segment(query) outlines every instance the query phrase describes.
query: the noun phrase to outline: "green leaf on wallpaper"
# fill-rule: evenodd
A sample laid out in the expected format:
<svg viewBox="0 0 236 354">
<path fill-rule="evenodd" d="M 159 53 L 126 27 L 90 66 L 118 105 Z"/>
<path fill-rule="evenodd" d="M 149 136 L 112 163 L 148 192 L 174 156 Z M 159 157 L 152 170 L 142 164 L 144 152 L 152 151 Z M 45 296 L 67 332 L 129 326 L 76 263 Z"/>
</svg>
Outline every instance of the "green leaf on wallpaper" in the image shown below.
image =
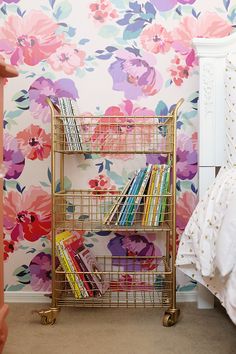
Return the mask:
<svg viewBox="0 0 236 354">
<path fill-rule="evenodd" d="M 23 89 L 17 92 L 13 95 L 12 100 L 15 101 L 17 108 L 19 108 L 21 110 L 28 110 L 29 108 L 29 95 L 27 90 Z"/>
<path fill-rule="evenodd" d="M 72 185 L 71 181 L 70 180 L 66 175 L 64 178 L 64 185 L 66 190 L 71 189 Z"/>
<path fill-rule="evenodd" d="M 7 118 L 15 118 L 19 116 L 23 113 L 22 110 L 16 110 L 14 111 L 7 111 L 7 112 L 5 116 Z"/>
<path fill-rule="evenodd" d="M 44 187 L 52 187 L 47 183 L 42 181 L 42 182 L 39 183 Z"/>
<path fill-rule="evenodd" d="M 105 38 L 110 38 L 115 37 L 117 36 L 119 32 L 119 28 L 115 27 L 117 26 L 110 25 L 107 25 L 103 26 L 100 30 L 98 34 L 102 37 Z"/>
<path fill-rule="evenodd" d="M 91 238 L 91 240 L 95 243 L 97 243 L 99 241 L 95 238 Z"/>
<path fill-rule="evenodd" d="M 16 187 L 17 181 L 15 181 L 5 180 L 5 186 L 7 190 L 10 189 L 16 189 Z"/>
<path fill-rule="evenodd" d="M 144 29 L 140 28 L 136 31 L 131 31 L 125 30 L 123 34 L 123 39 L 126 40 L 134 39 L 138 37 L 142 31 Z"/>
<path fill-rule="evenodd" d="M 60 20 L 64 19 L 69 16 L 72 10 L 72 5 L 66 0 L 67 1 L 63 1 L 55 6 L 53 15 L 58 21 L 62 21 Z"/>
<path fill-rule="evenodd" d="M 121 9 L 126 9 L 128 6 L 128 4 L 130 0 L 110 0 L 110 1 L 116 8 Z"/>
<path fill-rule="evenodd" d="M 7 291 L 17 291 L 22 290 L 25 286 L 25 284 L 19 284 L 15 285 L 10 285 L 7 289 Z"/>
<path fill-rule="evenodd" d="M 107 171 L 107 176 L 111 179 L 118 185 L 123 185 L 124 183 L 123 178 L 115 172 L 113 171 Z"/>
</svg>

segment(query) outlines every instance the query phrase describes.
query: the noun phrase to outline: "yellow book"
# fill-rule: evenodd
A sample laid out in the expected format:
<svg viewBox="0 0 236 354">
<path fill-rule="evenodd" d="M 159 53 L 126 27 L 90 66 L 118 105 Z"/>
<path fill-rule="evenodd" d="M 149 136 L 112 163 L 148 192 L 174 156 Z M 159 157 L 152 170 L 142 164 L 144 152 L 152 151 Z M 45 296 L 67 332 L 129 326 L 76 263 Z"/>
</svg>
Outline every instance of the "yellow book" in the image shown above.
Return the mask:
<svg viewBox="0 0 236 354">
<path fill-rule="evenodd" d="M 153 209 L 150 216 L 150 225 L 155 225 L 155 222 L 158 205 L 160 197 L 161 186 L 162 182 L 163 174 L 165 165 L 161 165 L 160 168 L 160 172 L 158 178 L 159 179 L 156 179 L 153 193 L 154 195 L 154 204 Z"/>
<path fill-rule="evenodd" d="M 62 266 L 64 271 L 66 272 L 66 276 L 69 283 L 74 294 L 75 298 L 80 298 L 82 297 L 80 289 L 78 283 L 77 283 L 75 274 L 70 274 L 76 272 L 69 260 L 64 251 L 64 249 L 61 244 L 61 240 L 62 241 L 68 238 L 72 235 L 70 231 L 65 231 L 55 236 L 56 240 L 57 255 Z"/>
<path fill-rule="evenodd" d="M 150 203 L 152 198 L 151 196 L 147 196 L 146 199 L 145 203 L 143 216 L 142 221 L 142 226 L 148 225 L 147 224 L 150 207 Z M 151 195 L 154 187 L 154 182 L 157 170 L 157 165 L 153 165 L 150 179 L 148 188 L 147 195 Z"/>
</svg>

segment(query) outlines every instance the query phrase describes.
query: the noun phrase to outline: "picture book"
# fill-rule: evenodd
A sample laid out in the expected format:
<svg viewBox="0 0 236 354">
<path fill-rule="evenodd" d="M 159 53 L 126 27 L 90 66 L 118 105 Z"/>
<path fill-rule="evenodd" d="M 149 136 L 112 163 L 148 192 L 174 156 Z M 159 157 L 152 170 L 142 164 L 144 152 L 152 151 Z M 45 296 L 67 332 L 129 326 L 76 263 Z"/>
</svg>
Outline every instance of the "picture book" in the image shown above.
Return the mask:
<svg viewBox="0 0 236 354">
<path fill-rule="evenodd" d="M 79 285 L 78 286 L 77 280 L 75 276 L 75 269 L 72 265 L 72 263 L 68 260 L 68 256 L 66 254 L 62 245 L 61 246 L 61 241 L 62 241 L 70 237 L 71 237 L 71 232 L 67 231 L 61 233 L 56 235 L 56 245 L 57 255 L 64 271 L 65 271 L 66 275 L 66 277 L 69 283 L 74 294 L 75 298 L 81 298 L 82 296 Z"/>
<path fill-rule="evenodd" d="M 117 197 L 114 203 L 109 211 L 105 217 L 103 223 L 109 225 L 112 221 L 112 220 L 117 212 L 118 212 L 119 207 L 122 205 L 122 201 L 125 197 L 126 193 L 127 194 L 134 177 L 130 179 L 129 179 L 122 191 L 119 197 Z"/>
<path fill-rule="evenodd" d="M 101 295 L 105 293 L 109 286 L 109 282 L 107 278 L 105 276 L 96 260 L 96 259 L 91 250 L 87 248 L 81 249 L 78 253 L 79 256 L 93 280 L 94 285 L 95 284 Z"/>
<path fill-rule="evenodd" d="M 143 226 L 147 225 L 148 221 L 148 217 L 151 203 L 152 199 L 152 195 L 154 187 L 154 184 L 158 167 L 157 165 L 153 165 L 151 173 L 151 175 L 147 192 L 147 196 L 145 199 L 144 211 L 142 220 L 142 224 Z"/>
<path fill-rule="evenodd" d="M 74 268 L 75 272 L 78 272 L 75 276 L 78 283 L 79 289 L 80 287 L 81 294 L 83 297 L 87 297 L 91 295 L 87 292 L 86 283 L 82 271 L 75 259 L 75 254 L 74 249 L 78 249 L 82 247 L 83 247 L 83 238 L 79 238 L 75 235 L 73 235 L 69 237 L 61 241 L 61 244 L 63 248 L 64 246 L 64 251 L 66 255 L 70 259 L 67 261 L 72 263 L 73 270 Z"/>
</svg>

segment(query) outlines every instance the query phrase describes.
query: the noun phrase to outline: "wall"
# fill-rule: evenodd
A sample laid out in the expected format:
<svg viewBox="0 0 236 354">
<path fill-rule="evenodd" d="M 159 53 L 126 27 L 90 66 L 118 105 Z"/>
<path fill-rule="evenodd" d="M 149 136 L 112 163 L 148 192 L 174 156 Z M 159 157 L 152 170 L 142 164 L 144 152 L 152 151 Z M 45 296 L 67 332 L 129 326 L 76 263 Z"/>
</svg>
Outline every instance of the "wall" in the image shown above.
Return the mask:
<svg viewBox="0 0 236 354">
<path fill-rule="evenodd" d="M 123 0 L 90 0 L 86 1 L 66 0 L 42 0 L 35 2 L 12 0 L 0 0 L 0 51 L 3 57 L 18 68 L 20 77 L 5 84 L 4 155 L 6 170 L 4 206 L 4 225 L 5 289 L 9 291 L 50 291 L 50 260 L 50 206 L 50 185 L 51 181 L 50 164 L 50 115 L 44 99 L 48 95 L 65 96 L 77 99 L 81 113 L 120 115 L 166 114 L 174 103 L 182 96 L 185 100 L 177 125 L 178 133 L 177 166 L 177 187 L 178 195 L 177 224 L 178 240 L 197 202 L 197 125 L 198 71 L 197 60 L 190 41 L 194 37 L 220 37 L 230 34 L 236 22 L 236 1 L 168 0 L 131 1 Z M 138 167 L 157 160 L 156 156 L 131 156 L 103 156 L 72 157 L 67 165 L 68 173 L 66 183 L 68 187 L 77 184 L 79 175 L 82 188 L 99 188 L 118 189 L 127 179 L 128 175 Z M 131 235 L 101 233 L 84 234 L 86 244 L 98 253 L 123 254 L 132 253 L 158 254 L 162 251 L 156 243 L 155 235 L 140 234 L 135 241 Z M 178 278 L 179 290 L 192 289 L 195 284 L 190 280 Z"/>
</svg>

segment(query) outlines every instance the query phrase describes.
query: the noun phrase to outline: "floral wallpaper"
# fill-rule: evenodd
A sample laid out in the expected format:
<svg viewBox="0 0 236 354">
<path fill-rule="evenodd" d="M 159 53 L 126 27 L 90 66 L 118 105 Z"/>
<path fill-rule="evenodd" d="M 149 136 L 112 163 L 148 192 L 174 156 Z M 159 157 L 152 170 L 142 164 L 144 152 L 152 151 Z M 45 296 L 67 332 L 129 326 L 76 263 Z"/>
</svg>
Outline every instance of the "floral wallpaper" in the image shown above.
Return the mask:
<svg viewBox="0 0 236 354">
<path fill-rule="evenodd" d="M 50 252 L 51 210 L 50 187 L 51 183 L 50 156 L 51 149 L 50 132 L 50 113 L 45 101 L 45 96 L 69 97 L 77 100 L 80 113 L 101 115 L 105 113 L 116 117 L 139 115 L 167 114 L 179 98 L 185 98 L 177 124 L 178 141 L 177 152 L 177 224 L 178 242 L 197 201 L 198 186 L 197 165 L 197 112 L 198 90 L 198 63 L 191 41 L 193 37 L 221 37 L 229 35 L 236 25 L 236 3 L 232 0 L 141 0 L 137 1 L 121 0 L 42 0 L 35 2 L 24 0 L 0 0 L 0 53 L 7 61 L 16 66 L 20 74 L 18 78 L 9 80 L 5 86 L 4 137 L 4 161 L 6 172 L 4 186 L 4 235 L 5 289 L 9 291 L 51 291 L 51 257 Z M 103 152 L 99 155 L 72 156 L 67 160 L 65 181 L 67 189 L 77 184 L 84 188 L 99 190 L 108 189 L 112 193 L 123 185 L 133 171 L 149 162 L 154 163 L 160 161 L 163 157 L 152 155 L 110 155 Z M 86 232 L 84 236 L 86 245 L 99 254 L 125 255 L 129 254 L 148 255 L 160 255 L 162 251 L 161 237 L 159 242 L 154 234 L 132 233 Z M 178 290 L 192 289 L 195 285 L 193 281 L 178 277 Z M 114 137 L 113 144 L 118 144 Z"/>
</svg>

